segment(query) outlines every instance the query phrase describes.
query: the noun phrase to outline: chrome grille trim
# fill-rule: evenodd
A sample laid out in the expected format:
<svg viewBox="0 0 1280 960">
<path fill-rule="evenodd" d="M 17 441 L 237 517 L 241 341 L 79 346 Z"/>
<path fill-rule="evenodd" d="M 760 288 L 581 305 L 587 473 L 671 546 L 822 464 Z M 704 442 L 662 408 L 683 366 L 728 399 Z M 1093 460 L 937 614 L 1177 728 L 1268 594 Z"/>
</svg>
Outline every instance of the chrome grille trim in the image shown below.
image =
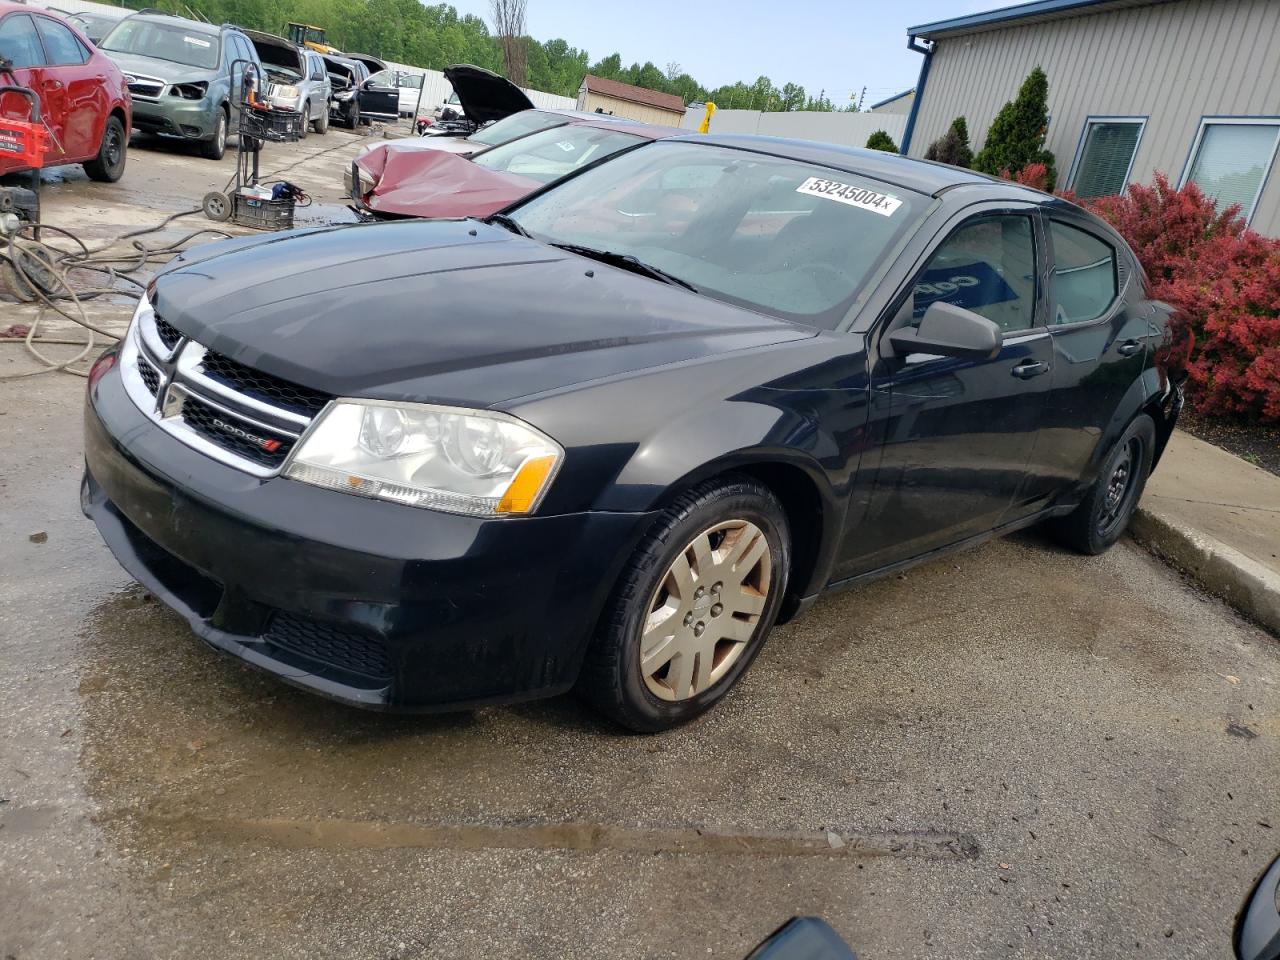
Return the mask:
<svg viewBox="0 0 1280 960">
<path fill-rule="evenodd" d="M 127 77 L 130 94 L 133 98 L 155 102 L 159 100 L 165 88 L 166 84 L 164 80 L 158 78 L 140 75 L 130 74 Z"/>
<path fill-rule="evenodd" d="M 121 375 L 127 393 L 138 408 L 162 429 L 189 447 L 220 462 L 251 475 L 265 479 L 278 475 L 288 458 L 273 466 L 260 464 L 211 440 L 187 424 L 184 419 L 184 407 L 188 398 L 215 411 L 231 425 L 254 435 L 268 434 L 295 447 L 314 420 L 249 396 L 203 374 L 201 366 L 207 351 L 204 346 L 183 336 L 171 352 L 165 348 L 156 331 L 153 312 L 140 312 L 121 348 Z M 158 374 L 159 386 L 153 396 L 142 375 L 142 363 Z"/>
</svg>

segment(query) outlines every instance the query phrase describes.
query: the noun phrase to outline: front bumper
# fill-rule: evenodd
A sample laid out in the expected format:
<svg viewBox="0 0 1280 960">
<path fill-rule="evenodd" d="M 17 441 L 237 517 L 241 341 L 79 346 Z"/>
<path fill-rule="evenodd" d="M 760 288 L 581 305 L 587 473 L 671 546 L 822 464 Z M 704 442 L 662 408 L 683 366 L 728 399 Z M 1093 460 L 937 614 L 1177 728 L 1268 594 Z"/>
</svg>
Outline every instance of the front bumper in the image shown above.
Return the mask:
<svg viewBox="0 0 1280 960">
<path fill-rule="evenodd" d="M 203 640 L 293 684 L 360 707 L 393 710 L 451 709 L 553 695 L 569 689 L 613 583 L 650 514 L 587 513 L 511 520 L 487 520 L 433 512 L 332 492 L 280 477 L 262 481 L 192 450 L 148 421 L 126 395 L 117 369 L 111 370 L 91 390 L 85 414 L 86 471 L 81 492 L 82 507 L 126 570 L 182 616 Z"/>
<path fill-rule="evenodd" d="M 132 128 L 147 132 L 191 139 L 209 139 L 214 136 L 216 116 L 219 107 L 210 100 L 196 101 L 167 96 L 158 102 L 132 98 Z"/>
</svg>

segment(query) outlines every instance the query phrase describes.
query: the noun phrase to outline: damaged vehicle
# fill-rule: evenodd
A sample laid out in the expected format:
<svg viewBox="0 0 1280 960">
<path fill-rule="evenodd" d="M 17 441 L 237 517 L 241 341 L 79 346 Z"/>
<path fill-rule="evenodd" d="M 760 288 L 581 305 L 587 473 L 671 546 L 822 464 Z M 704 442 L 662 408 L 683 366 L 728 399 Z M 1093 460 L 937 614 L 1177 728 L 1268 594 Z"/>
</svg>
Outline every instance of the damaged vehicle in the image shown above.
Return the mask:
<svg viewBox="0 0 1280 960">
<path fill-rule="evenodd" d="M 180 254 L 150 285 L 123 340 L 98 359 L 88 377 L 81 503 L 122 565 L 212 645 L 290 683 L 357 706 L 386 710 L 457 709 L 577 691 L 631 730 L 660 731 L 703 714 L 737 685 L 777 623 L 794 618 L 822 596 L 1036 523 L 1083 554 L 1102 554 L 1123 534 L 1183 404 L 1172 308 L 1154 298 L 1134 254 L 1113 227 L 1071 203 L 1010 181 L 876 151 L 770 138 L 693 135 L 656 141 L 560 180 L 488 220 L 415 220 L 331 227 L 207 244 Z"/>
<path fill-rule="evenodd" d="M 441 151 L 392 151 L 382 147 L 353 160 L 350 181 L 359 185 L 350 193 L 358 211 L 375 220 L 411 217 L 485 217 L 513 203 L 550 182 L 585 167 L 657 139 L 682 135 L 682 129 L 635 123 L 602 123 L 595 121 L 575 121 L 567 125 L 544 130 L 468 157 Z"/>
<path fill-rule="evenodd" d="M 355 59 L 346 55 L 322 55 L 333 92 L 330 108 L 331 119 L 354 131 L 361 123 L 368 124 L 375 120 L 391 122 L 398 118 L 399 95 L 395 87 L 372 83 L 368 64 L 362 59 Z"/>
<path fill-rule="evenodd" d="M 224 155 L 229 133 L 238 126 L 240 105 L 243 100 L 245 76 L 262 69 L 256 51 L 242 31 L 228 24 L 217 26 L 161 12 L 143 12 L 124 17 L 104 38 L 98 46 L 124 73 L 132 103 L 132 126 L 140 131 L 199 143 L 203 157 L 219 161 Z"/>
<path fill-rule="evenodd" d="M 262 64 L 265 97 L 272 106 L 293 111 L 302 115 L 304 120 L 300 129 L 304 138 L 310 127 L 320 134 L 326 133 L 328 129 L 332 88 L 324 62 L 318 53 L 296 45 L 286 38 L 246 29 L 245 34 L 253 46 Z"/>
</svg>

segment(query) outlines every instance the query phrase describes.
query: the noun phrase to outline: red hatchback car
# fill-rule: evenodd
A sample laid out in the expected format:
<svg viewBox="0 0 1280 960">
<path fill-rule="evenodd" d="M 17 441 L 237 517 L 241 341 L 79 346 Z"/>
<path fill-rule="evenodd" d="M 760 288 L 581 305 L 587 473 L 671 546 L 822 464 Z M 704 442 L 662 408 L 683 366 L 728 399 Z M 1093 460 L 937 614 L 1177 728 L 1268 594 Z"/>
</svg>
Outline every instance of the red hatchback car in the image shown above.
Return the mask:
<svg viewBox="0 0 1280 960">
<path fill-rule="evenodd" d="M 118 68 L 72 25 L 56 15 L 40 9 L 0 0 L 0 58 L 11 62 L 11 74 L 0 73 L 0 85 L 28 86 L 39 100 L 43 119 L 49 131 L 42 167 L 82 162 L 90 178 L 111 183 L 123 176 L 131 118 L 131 102 L 126 81 Z M 19 120 L 28 120 L 28 101 L 15 93 L 0 94 L 0 117 Z M 31 168 L 12 154 L 0 149 L 0 175 Z"/>
</svg>

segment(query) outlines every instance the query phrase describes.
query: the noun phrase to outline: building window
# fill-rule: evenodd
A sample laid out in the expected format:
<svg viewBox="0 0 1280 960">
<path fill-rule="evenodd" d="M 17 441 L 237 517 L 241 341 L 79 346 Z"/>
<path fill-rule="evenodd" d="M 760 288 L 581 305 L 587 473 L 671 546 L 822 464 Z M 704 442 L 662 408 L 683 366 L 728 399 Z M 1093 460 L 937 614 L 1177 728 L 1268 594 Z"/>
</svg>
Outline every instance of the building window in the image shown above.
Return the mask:
<svg viewBox="0 0 1280 960">
<path fill-rule="evenodd" d="M 1275 159 L 1280 133 L 1280 118 L 1204 118 L 1201 122 L 1189 159 L 1182 183 L 1194 182 L 1208 196 L 1215 199 L 1219 211 L 1238 203 L 1242 217 L 1251 219 L 1263 187 Z"/>
<path fill-rule="evenodd" d="M 1133 161 L 1145 124 L 1145 118 L 1090 118 L 1086 122 L 1071 187 L 1080 198 L 1085 199 L 1121 194 L 1127 184 Z"/>
</svg>

